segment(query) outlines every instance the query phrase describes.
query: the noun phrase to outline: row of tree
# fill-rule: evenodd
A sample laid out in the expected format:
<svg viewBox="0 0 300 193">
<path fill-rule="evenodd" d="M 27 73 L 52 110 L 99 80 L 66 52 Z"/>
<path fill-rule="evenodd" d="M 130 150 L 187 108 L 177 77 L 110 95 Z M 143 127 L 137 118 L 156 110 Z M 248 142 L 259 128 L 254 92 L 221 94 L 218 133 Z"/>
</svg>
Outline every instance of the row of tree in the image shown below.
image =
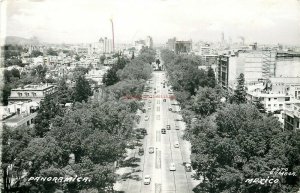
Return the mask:
<svg viewBox="0 0 300 193">
<path fill-rule="evenodd" d="M 24 127 L 18 128 L 13 130 L 9 128 L 4 127 L 3 140 L 2 168 L 4 173 L 4 186 L 6 191 L 15 189 L 20 192 L 54 192 L 60 190 L 66 192 L 105 192 L 111 190 L 116 179 L 114 163 L 123 158 L 126 146 L 133 137 L 133 133 L 132 129 L 134 125 L 139 119 L 136 115 L 136 111 L 142 107 L 142 103 L 136 99 L 124 100 L 123 96 L 135 93 L 141 93 L 146 79 L 150 77 L 151 71 L 144 64 L 148 62 L 138 57 L 130 61 L 120 56 L 116 66 L 120 66 L 117 71 L 118 81 L 111 85 L 103 87 L 104 97 L 97 100 L 91 100 L 90 97 L 86 97 L 86 93 L 85 89 L 90 86 L 79 72 L 74 89 L 68 87 L 65 81 L 60 81 L 58 91 L 55 95 L 45 98 L 38 112 L 35 122 L 34 128 Z M 87 183 L 83 183 L 73 182 L 69 183 L 39 182 L 32 181 L 28 182 L 29 176 L 67 177 L 76 175 L 80 177 L 87 177 L 92 180 Z M 63 108 L 60 104 L 69 100 L 70 95 L 76 98 L 73 106 L 69 108 Z M 12 187 L 8 186 L 13 176 L 18 182 Z M 149 73 L 142 77 L 138 74 L 143 68 Z M 12 163 L 13 169 L 8 169 Z M 22 177 L 24 174 L 26 170 L 26 178 Z M 75 156 L 73 160 L 69 157 Z M 140 61 L 140 66 L 136 63 Z"/>
<path fill-rule="evenodd" d="M 169 79 L 177 97 L 181 103 L 183 117 L 187 125 L 187 130 L 185 137 L 191 142 L 192 148 L 192 153 L 191 158 L 193 167 L 197 173 L 197 177 L 204 177 L 203 182 L 198 185 L 193 191 L 198 192 L 243 192 L 247 193 L 256 192 L 295 192 L 299 190 L 300 162 L 300 133 L 296 131 L 283 131 L 280 123 L 277 118 L 260 112 L 257 106 L 247 103 L 246 96 L 246 88 L 244 84 L 244 77 L 242 73 L 238 78 L 236 90 L 231 93 L 217 85 L 212 70 L 205 71 L 197 70 L 196 66 L 202 63 L 195 60 L 195 56 L 179 56 L 167 50 L 162 50 L 162 58 L 166 67 Z M 269 173 L 275 168 L 287 168 L 289 172 L 295 172 L 295 175 L 276 175 Z M 261 184 L 260 179 L 279 179 L 280 183 L 273 184 L 267 183 Z M 246 179 L 257 179 L 257 183 L 247 183 Z"/>
</svg>

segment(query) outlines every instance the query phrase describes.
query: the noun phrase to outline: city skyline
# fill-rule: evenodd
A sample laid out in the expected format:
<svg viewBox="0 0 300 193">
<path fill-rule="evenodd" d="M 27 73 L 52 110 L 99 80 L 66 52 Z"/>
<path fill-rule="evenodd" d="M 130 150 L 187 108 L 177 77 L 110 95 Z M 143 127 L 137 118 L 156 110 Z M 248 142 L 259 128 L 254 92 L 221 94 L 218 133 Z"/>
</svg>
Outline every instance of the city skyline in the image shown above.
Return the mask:
<svg viewBox="0 0 300 193">
<path fill-rule="evenodd" d="M 279 43 L 283 44 L 300 45 L 300 3 L 296 0 L 247 0 L 242 2 L 235 0 L 229 0 L 225 1 L 215 0 L 210 1 L 204 0 L 200 1 L 192 0 L 187 1 L 179 0 L 159 0 L 149 1 L 127 0 L 128 1 L 114 0 L 109 2 L 92 0 L 87 1 L 79 0 L 74 1 L 68 0 L 61 1 L 55 0 L 13 0 L 9 1 L 5 0 L 1 3 L 2 22 L 5 14 L 6 25 L 2 23 L 1 30 L 7 36 L 15 36 L 29 38 L 36 35 L 42 42 L 55 43 L 89 43 L 97 41 L 101 37 L 106 37 L 111 38 L 111 31 L 110 18 L 114 18 L 115 40 L 116 44 L 121 43 L 133 43 L 135 40 L 142 39 L 149 35 L 153 38 L 154 44 L 161 43 L 165 43 L 169 38 L 176 37 L 183 40 L 191 39 L 194 41 L 204 40 L 205 41 L 220 41 L 223 32 L 227 41 L 231 38 L 234 42 L 240 40 L 239 37 L 244 36 L 246 43 L 258 42 L 268 44 L 275 44 Z"/>
</svg>

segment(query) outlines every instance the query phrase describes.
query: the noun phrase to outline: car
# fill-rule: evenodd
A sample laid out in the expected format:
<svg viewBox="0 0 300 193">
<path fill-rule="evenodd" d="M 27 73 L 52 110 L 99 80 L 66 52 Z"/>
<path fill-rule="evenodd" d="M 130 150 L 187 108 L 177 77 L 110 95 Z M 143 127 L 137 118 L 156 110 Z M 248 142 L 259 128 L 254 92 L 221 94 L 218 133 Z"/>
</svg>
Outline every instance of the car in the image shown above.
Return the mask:
<svg viewBox="0 0 300 193">
<path fill-rule="evenodd" d="M 172 109 L 173 108 L 169 107 L 169 111 L 172 111 Z"/>
<path fill-rule="evenodd" d="M 143 148 L 139 148 L 138 155 L 142 156 L 143 154 L 144 156 L 144 149 Z"/>
<path fill-rule="evenodd" d="M 151 181 L 151 179 L 150 175 L 145 175 L 144 178 L 144 185 L 150 185 Z"/>
<path fill-rule="evenodd" d="M 170 125 L 166 125 L 167 130 L 171 130 L 171 129 Z"/>
<path fill-rule="evenodd" d="M 190 163 L 186 163 L 185 166 L 186 173 L 187 172 L 191 172 L 192 168 L 191 169 L 191 164 Z"/>
<path fill-rule="evenodd" d="M 171 163 L 169 169 L 171 171 L 176 171 L 176 168 L 174 163 Z"/>
<path fill-rule="evenodd" d="M 166 99 L 163 99 L 163 102 L 166 102 Z"/>
<path fill-rule="evenodd" d="M 179 130 L 179 126 L 177 125 L 175 125 L 175 130 Z"/>
<path fill-rule="evenodd" d="M 147 135 L 147 130 L 144 128 L 140 128 L 142 136 L 143 135 Z"/>
<path fill-rule="evenodd" d="M 148 110 L 151 110 L 151 106 L 148 106 Z"/>
<path fill-rule="evenodd" d="M 149 152 L 150 154 L 154 153 L 154 147 L 149 147 Z"/>
<path fill-rule="evenodd" d="M 149 117 L 147 116 L 145 116 L 144 120 L 147 121 L 149 120 Z"/>
<path fill-rule="evenodd" d="M 161 131 L 162 134 L 166 134 L 166 129 L 164 128 L 162 128 Z"/>
<path fill-rule="evenodd" d="M 177 142 L 175 142 L 174 145 L 175 148 L 179 148 L 179 143 Z"/>
</svg>

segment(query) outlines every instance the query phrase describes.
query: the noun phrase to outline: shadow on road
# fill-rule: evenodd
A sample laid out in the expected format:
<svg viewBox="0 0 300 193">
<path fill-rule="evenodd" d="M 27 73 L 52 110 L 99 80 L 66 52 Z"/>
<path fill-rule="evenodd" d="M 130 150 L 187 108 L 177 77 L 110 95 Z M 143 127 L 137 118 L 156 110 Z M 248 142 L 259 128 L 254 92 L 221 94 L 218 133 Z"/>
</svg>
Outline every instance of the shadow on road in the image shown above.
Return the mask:
<svg viewBox="0 0 300 193">
<path fill-rule="evenodd" d="M 120 178 L 124 181 L 128 179 L 136 180 L 137 181 L 141 181 L 142 180 L 138 174 L 134 174 L 131 172 L 127 172 L 129 173 L 124 173 Z"/>
<path fill-rule="evenodd" d="M 133 168 L 138 166 L 140 165 L 136 162 L 140 162 L 141 159 L 136 157 L 132 157 L 128 159 L 123 161 L 120 163 L 120 167 L 129 167 Z"/>
</svg>

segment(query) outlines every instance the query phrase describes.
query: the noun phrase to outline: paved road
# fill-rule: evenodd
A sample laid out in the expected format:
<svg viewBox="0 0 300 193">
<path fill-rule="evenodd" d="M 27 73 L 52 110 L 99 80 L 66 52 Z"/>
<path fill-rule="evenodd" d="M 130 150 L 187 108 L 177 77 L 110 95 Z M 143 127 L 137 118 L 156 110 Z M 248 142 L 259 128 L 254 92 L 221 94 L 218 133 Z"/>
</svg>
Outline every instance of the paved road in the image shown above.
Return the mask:
<svg viewBox="0 0 300 193">
<path fill-rule="evenodd" d="M 131 166 L 120 168 L 117 173 L 123 174 L 123 180 L 118 181 L 115 187 L 116 190 L 122 191 L 128 193 L 190 193 L 192 190 L 199 182 L 191 178 L 191 172 L 186 172 L 182 162 L 190 162 L 190 143 L 182 139 L 182 137 L 185 127 L 184 123 L 180 121 L 182 117 L 178 114 L 179 108 L 176 101 L 169 98 L 173 94 L 169 94 L 167 84 L 164 89 L 162 83 L 166 78 L 164 72 L 154 72 L 152 80 L 149 86 L 151 87 L 150 91 L 151 91 L 153 98 L 147 98 L 145 102 L 146 113 L 141 115 L 141 121 L 138 127 L 143 127 L 147 129 L 148 134 L 143 141 L 143 147 L 145 151 L 143 156 L 138 156 L 138 148 L 128 151 L 128 159 L 136 162 Z M 150 185 L 144 185 L 143 181 L 144 175 L 150 175 L 152 180 Z M 161 128 L 166 128 L 166 125 L 170 125 L 171 130 L 167 130 L 167 134 L 161 134 Z M 176 167 L 176 171 L 169 171 L 170 163 L 174 163 Z M 154 147 L 155 152 L 151 154 L 148 151 L 149 147 Z M 179 142 L 179 148 L 174 147 L 175 142 Z M 179 126 L 179 130 L 175 130 L 175 125 Z M 144 119 L 146 115 L 149 117 L 148 121 Z M 156 95 L 154 92 L 154 88 L 156 88 Z M 172 111 L 168 110 L 171 106 Z M 148 109 L 149 105 L 151 109 Z"/>
</svg>

